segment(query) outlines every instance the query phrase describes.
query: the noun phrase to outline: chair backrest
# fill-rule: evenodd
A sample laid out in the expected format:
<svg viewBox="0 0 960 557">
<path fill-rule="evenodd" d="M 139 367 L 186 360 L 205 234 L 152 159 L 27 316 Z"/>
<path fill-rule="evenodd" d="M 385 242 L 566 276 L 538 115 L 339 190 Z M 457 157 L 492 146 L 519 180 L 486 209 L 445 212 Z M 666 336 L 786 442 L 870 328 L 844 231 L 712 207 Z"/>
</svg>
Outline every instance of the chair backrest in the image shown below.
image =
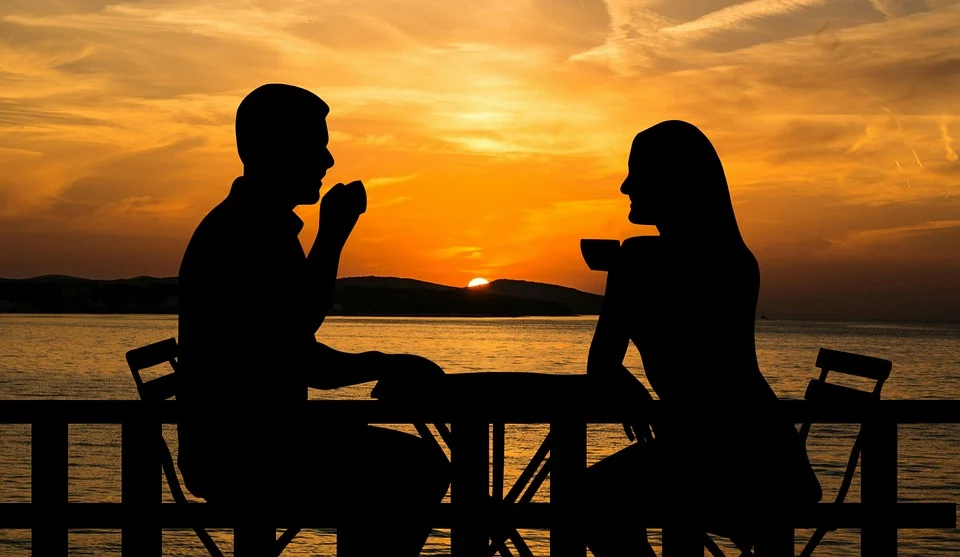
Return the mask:
<svg viewBox="0 0 960 557">
<path fill-rule="evenodd" d="M 128 351 L 126 355 L 126 360 L 134 378 L 141 400 L 150 401 L 166 400 L 175 396 L 178 346 L 174 337 L 165 340 Z M 140 371 L 164 363 L 169 363 L 173 372 L 146 382 L 142 379 Z"/>
<path fill-rule="evenodd" d="M 175 392 L 177 345 L 175 338 L 169 339 L 131 350 L 126 353 L 127 362 L 135 381 L 140 399 L 146 401 L 159 401 L 174 398 Z M 159 454 L 163 470 L 172 494 L 177 503 L 187 503 L 186 498 L 174 468 L 172 456 L 161 434 L 160 440 Z M 166 362 L 172 366 L 173 372 L 145 382 L 141 376 L 140 371 Z"/>
<path fill-rule="evenodd" d="M 892 370 L 892 362 L 874 357 L 822 348 L 821 347 L 815 364 L 821 371 L 819 378 L 811 380 L 804 395 L 805 400 L 839 404 L 879 399 L 883 385 Z M 865 391 L 827 382 L 828 373 L 832 372 L 875 380 L 872 391 Z M 802 425 L 800 432 L 801 437 L 805 442 L 811 425 L 807 422 Z"/>
</svg>

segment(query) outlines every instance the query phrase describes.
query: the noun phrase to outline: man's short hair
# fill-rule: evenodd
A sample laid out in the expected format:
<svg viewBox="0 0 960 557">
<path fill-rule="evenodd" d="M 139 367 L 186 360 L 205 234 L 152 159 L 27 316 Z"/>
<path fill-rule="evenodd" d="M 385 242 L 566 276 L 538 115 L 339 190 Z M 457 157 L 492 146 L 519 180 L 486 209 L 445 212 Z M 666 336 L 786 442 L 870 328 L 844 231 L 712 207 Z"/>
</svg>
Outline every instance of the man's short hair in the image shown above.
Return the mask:
<svg viewBox="0 0 960 557">
<path fill-rule="evenodd" d="M 280 155 L 300 147 L 315 131 L 315 126 L 324 120 L 329 112 L 329 106 L 314 93 L 302 88 L 285 84 L 266 84 L 257 88 L 247 95 L 240 104 L 236 116 L 236 137 L 239 156 L 245 165 L 274 160 Z"/>
</svg>

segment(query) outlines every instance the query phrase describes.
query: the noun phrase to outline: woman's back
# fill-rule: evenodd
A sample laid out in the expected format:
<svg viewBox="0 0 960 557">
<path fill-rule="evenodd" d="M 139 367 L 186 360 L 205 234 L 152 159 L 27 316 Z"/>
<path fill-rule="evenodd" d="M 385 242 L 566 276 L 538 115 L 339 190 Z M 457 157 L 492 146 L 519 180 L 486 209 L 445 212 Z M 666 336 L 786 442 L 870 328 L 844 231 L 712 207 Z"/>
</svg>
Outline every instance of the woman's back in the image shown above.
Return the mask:
<svg viewBox="0 0 960 557">
<path fill-rule="evenodd" d="M 613 272 L 622 274 L 622 298 L 625 302 L 623 322 L 643 359 L 646 373 L 661 399 L 707 403 L 723 393 L 728 400 L 740 399 L 759 400 L 774 394 L 761 392 L 766 384 L 759 372 L 754 347 L 754 310 L 759 289 L 759 273 L 756 261 L 746 247 L 725 253 L 713 249 L 692 250 L 659 237 L 642 237 L 625 240 L 621 251 L 621 267 Z M 716 368 L 719 361 L 729 372 Z"/>
<path fill-rule="evenodd" d="M 742 243 L 724 248 L 705 240 L 702 246 L 687 247 L 661 237 L 641 237 L 624 241 L 618 268 L 612 271 L 611 282 L 620 286 L 609 294 L 620 295 L 623 325 L 640 353 L 645 373 L 658 396 L 677 411 L 655 429 L 658 442 L 677 470 L 688 470 L 691 489 L 716 491 L 719 499 L 739 498 L 757 503 L 769 496 L 780 502 L 783 498 L 819 501 L 819 487 L 793 425 L 778 417 L 775 404 L 777 397 L 759 370 L 755 349 L 755 311 L 759 288 L 759 267 L 750 250 Z"/>
</svg>

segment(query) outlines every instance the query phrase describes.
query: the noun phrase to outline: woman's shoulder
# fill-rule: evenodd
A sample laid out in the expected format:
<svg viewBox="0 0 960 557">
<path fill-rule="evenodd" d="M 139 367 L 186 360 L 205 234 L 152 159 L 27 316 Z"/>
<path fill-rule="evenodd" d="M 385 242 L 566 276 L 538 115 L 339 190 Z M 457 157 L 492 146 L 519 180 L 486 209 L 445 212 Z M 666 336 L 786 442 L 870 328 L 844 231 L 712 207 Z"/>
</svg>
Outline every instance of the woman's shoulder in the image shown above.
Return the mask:
<svg viewBox="0 0 960 557">
<path fill-rule="evenodd" d="M 641 256 L 647 256 L 659 252 L 662 245 L 662 239 L 657 236 L 635 236 L 622 241 L 620 251 L 621 256 L 630 257 L 634 255 Z"/>
<path fill-rule="evenodd" d="M 667 253 L 666 253 L 662 239 L 656 236 L 638 236 L 625 239 L 621 245 L 617 260 L 619 268 L 623 270 L 635 269 L 639 266 L 648 269 L 651 265 L 655 266 L 662 262 Z"/>
</svg>

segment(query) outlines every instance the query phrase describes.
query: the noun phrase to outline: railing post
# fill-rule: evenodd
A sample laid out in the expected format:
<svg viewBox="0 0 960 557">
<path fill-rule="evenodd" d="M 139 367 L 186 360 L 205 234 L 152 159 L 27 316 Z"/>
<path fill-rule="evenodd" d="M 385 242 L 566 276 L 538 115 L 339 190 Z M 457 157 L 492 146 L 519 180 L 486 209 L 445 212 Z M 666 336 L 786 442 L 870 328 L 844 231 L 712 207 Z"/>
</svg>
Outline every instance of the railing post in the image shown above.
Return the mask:
<svg viewBox="0 0 960 557">
<path fill-rule="evenodd" d="M 555 519 L 550 534 L 550 555 L 554 557 L 584 557 L 586 553 L 586 527 L 581 520 L 584 501 L 586 466 L 586 424 L 582 421 L 561 421 L 551 423 L 550 488 L 550 505 L 555 508 Z"/>
<path fill-rule="evenodd" d="M 32 424 L 31 439 L 31 502 L 34 507 L 34 524 L 32 530 L 32 555 L 39 557 L 65 557 L 68 553 L 68 531 L 63 520 L 63 513 L 68 502 L 68 424 L 52 417 Z"/>
<path fill-rule="evenodd" d="M 162 439 L 162 429 L 159 421 L 151 420 L 145 411 L 139 411 L 136 415 L 126 417 L 121 426 L 122 469 L 121 474 L 121 498 L 129 523 L 123 527 L 121 538 L 121 554 L 128 557 L 141 557 L 160 556 L 162 552 L 162 529 L 154 522 L 162 500 L 159 451 L 158 445 Z"/>
<path fill-rule="evenodd" d="M 451 482 L 451 501 L 458 523 L 451 530 L 451 552 L 456 557 L 486 557 L 488 548 L 488 532 L 484 525 L 489 524 L 487 520 L 489 473 L 489 424 L 469 421 L 451 423 L 451 432 L 453 439 L 451 450 L 452 477 Z"/>
<path fill-rule="evenodd" d="M 898 425 L 894 420 L 885 418 L 877 414 L 872 414 L 863 426 L 863 447 L 861 457 L 861 498 L 869 517 L 861 531 L 861 554 L 866 557 L 897 557 L 898 534 L 893 515 L 898 495 Z"/>
</svg>

